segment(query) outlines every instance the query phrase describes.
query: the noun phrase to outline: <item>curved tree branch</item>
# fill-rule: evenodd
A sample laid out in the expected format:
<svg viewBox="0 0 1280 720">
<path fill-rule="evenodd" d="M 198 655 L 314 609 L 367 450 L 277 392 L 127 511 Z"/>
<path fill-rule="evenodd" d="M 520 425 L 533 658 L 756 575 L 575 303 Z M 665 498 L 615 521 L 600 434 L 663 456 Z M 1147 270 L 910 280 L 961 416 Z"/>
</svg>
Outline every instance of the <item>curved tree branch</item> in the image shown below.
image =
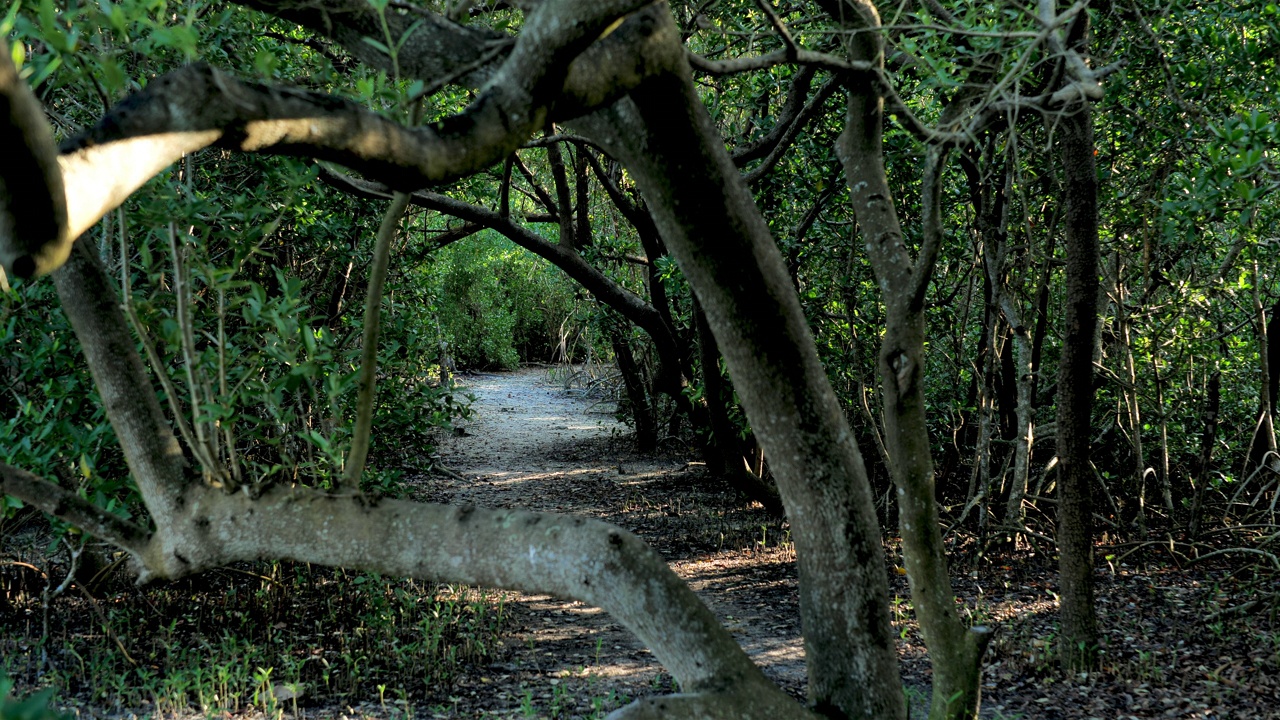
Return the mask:
<svg viewBox="0 0 1280 720">
<path fill-rule="evenodd" d="M 440 505 L 354 495 L 340 496 L 299 488 L 273 487 L 256 500 L 195 485 L 188 494 L 185 522 L 159 529 L 144 559 L 147 579 L 174 578 L 239 561 L 273 557 L 337 567 L 359 568 L 394 576 L 552 594 L 589 603 L 604 609 L 645 643 L 669 672 L 690 692 L 722 692 L 747 699 L 739 718 L 771 719 L 813 717 L 765 678 L 701 601 L 653 549 L 631 533 L 601 521 L 554 514 Z"/>
<path fill-rule="evenodd" d="M 838 79 L 832 79 L 822 85 L 776 141 L 761 164 L 744 175 L 744 179 L 749 183 L 757 182 L 770 172 L 794 142 L 804 128 L 818 113 L 827 101 L 841 85 Z"/>
<path fill-rule="evenodd" d="M 26 471 L 0 462 L 0 496 L 9 495 L 20 499 L 42 511 L 66 521 L 90 534 L 110 542 L 139 559 L 145 552 L 150 536 L 147 530 L 116 515 L 68 490 Z"/>
<path fill-rule="evenodd" d="M 421 191 L 410 194 L 411 203 L 495 230 L 525 249 L 547 260 L 567 274 L 607 305 L 652 336 L 660 354 L 677 352 L 677 342 L 655 308 L 629 290 L 611 280 L 589 264 L 573 249 L 553 243 L 493 211 L 433 192 Z M 366 198 L 384 199 L 391 196 L 389 188 L 371 182 L 358 180 L 327 169 L 322 169 L 320 178 L 337 189 Z"/>
<path fill-rule="evenodd" d="M 94 128 L 64 144 L 61 163 L 69 206 L 67 231 L 29 251 L 56 259 L 32 269 L 48 273 L 68 254 L 73 240 L 154 174 L 183 155 L 211 144 L 242 151 L 315 157 L 342 163 L 406 191 L 467 176 L 508 156 L 553 115 L 586 111 L 614 100 L 658 68 L 643 50 L 660 46 L 651 11 L 637 13 L 610 33 L 608 23 L 642 5 L 636 0 L 599 4 L 573 0 L 559 0 L 541 4 L 528 20 L 510 56 L 476 100 L 464 112 L 423 128 L 408 129 L 345 100 L 300 90 L 276 88 L 241 82 L 208 66 L 195 65 L 165 75 L 113 108 Z M 603 34 L 609 36 L 599 46 L 626 61 L 589 67 L 574 59 Z M 612 38 L 625 28 L 647 39 L 636 48 L 622 47 Z"/>
<path fill-rule="evenodd" d="M 732 155 L 735 164 L 739 167 L 744 167 L 747 163 L 766 156 L 781 139 L 783 135 L 805 106 L 816 70 L 813 66 L 800 66 L 795 73 L 788 88 L 787 98 L 780 109 L 773 128 L 762 137 L 736 150 Z"/>
<path fill-rule="evenodd" d="M 629 6 L 636 10 L 624 22 L 606 32 L 569 66 L 565 82 L 550 110 L 549 120 L 557 122 L 577 117 L 605 104 L 670 62 L 671 44 L 654 32 L 667 8 L 663 2 L 634 2 Z M 396 58 L 401 75 L 422 79 L 429 84 L 443 77 L 474 89 L 492 83 L 504 58 L 500 49 L 517 44 L 516 38 L 488 29 L 460 25 L 442 16 L 414 6 L 412 13 L 388 12 L 384 16 L 392 38 L 404 43 Z M 382 19 L 372 5 L 362 0 L 314 0 L 304 3 L 285 0 L 235 0 L 239 3 L 297 23 L 309 30 L 334 40 L 362 63 L 391 72 L 394 68 L 390 56 L 365 41 L 366 37 L 383 37 Z M 539 3 L 531 7 L 529 16 L 561 14 L 563 21 L 573 22 L 562 8 L 547 13 L 549 3 Z M 522 41 L 529 30 L 526 23 L 519 36 Z M 589 2 L 573 8 L 592 7 Z"/>
<path fill-rule="evenodd" d="M 61 263 L 65 258 L 67 250 L 56 243 L 64 233 L 67 213 L 61 176 L 58 170 L 52 134 L 39 103 L 27 85 L 19 77 L 7 44 L 0 39 L 0 159 L 0 242 L 0 279 L 6 270 L 20 277 L 28 277 Z"/>
<path fill-rule="evenodd" d="M 352 431 L 352 440 L 344 470 L 343 485 L 358 492 L 369 449 L 376 396 L 378 347 L 380 332 L 380 317 L 384 285 L 388 272 L 391 246 L 408 204 L 408 195 L 398 192 L 393 194 L 391 204 L 386 210 L 377 233 L 373 258 L 370 268 L 363 322 L 361 361 L 357 383 L 358 393 L 356 416 Z"/>
<path fill-rule="evenodd" d="M 551 222 L 560 222 L 560 216 L 558 205 L 546 190 L 540 185 L 532 172 L 520 158 L 518 153 L 513 153 L 509 157 L 514 166 L 527 181 L 538 201 L 547 211 Z"/>
</svg>

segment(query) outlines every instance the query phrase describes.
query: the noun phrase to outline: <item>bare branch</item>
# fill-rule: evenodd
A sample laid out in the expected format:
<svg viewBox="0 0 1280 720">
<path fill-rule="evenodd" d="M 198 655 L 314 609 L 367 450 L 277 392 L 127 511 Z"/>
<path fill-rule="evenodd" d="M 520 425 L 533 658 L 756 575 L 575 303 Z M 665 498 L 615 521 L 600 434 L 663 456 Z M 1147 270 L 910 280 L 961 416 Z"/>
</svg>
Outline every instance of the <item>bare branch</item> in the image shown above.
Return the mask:
<svg viewBox="0 0 1280 720">
<path fill-rule="evenodd" d="M 770 131 L 757 140 L 737 149 L 731 156 L 738 167 L 744 167 L 748 162 L 766 156 L 780 140 L 806 105 L 806 100 L 817 69 L 811 66 L 800 66 L 793 76 L 788 89 L 787 97 L 776 118 L 774 126 Z"/>
<path fill-rule="evenodd" d="M 514 165 L 529 184 L 538 200 L 548 212 L 553 221 L 559 222 L 560 216 L 557 204 L 547 191 L 538 183 L 533 173 L 514 152 L 510 157 Z"/>
<path fill-rule="evenodd" d="M 782 41 L 788 55 L 794 59 L 798 52 L 798 48 L 790 32 L 768 0 L 756 0 L 756 4 L 767 17 Z"/>
<path fill-rule="evenodd" d="M 922 186 L 923 241 L 912 270 L 910 293 L 907 302 L 911 311 L 916 312 L 923 308 L 924 301 L 944 234 L 941 219 L 941 177 L 949 152 L 946 146 L 931 146 L 926 157 Z"/>
<path fill-rule="evenodd" d="M 112 543 L 139 558 L 145 551 L 150 535 L 147 530 L 120 517 L 66 489 L 26 471 L 0 462 L 0 495 L 10 495 L 75 526 L 94 536 Z"/>
<path fill-rule="evenodd" d="M 803 129 L 822 109 L 825 103 L 840 85 L 838 79 L 833 78 L 823 85 L 819 89 L 781 135 L 768 155 L 760 165 L 744 175 L 744 179 L 749 183 L 757 182 L 771 171 L 800 134 Z"/>
<path fill-rule="evenodd" d="M 390 249 L 400 222 L 408 205 L 408 194 L 396 192 L 382 219 L 377 235 L 367 290 L 363 322 L 361 361 L 358 382 L 357 415 L 352 433 L 352 442 L 344 470 L 343 484 L 350 489 L 358 491 L 370 444 L 376 389 L 378 343 L 380 332 L 380 314 L 383 290 L 389 267 Z"/>
</svg>

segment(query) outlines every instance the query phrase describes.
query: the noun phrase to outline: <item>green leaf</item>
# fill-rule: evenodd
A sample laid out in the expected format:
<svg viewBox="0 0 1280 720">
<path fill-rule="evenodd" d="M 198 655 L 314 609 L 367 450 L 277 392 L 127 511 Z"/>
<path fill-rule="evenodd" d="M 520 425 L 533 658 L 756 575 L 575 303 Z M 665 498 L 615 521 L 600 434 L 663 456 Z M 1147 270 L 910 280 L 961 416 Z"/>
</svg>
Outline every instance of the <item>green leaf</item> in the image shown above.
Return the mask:
<svg viewBox="0 0 1280 720">
<path fill-rule="evenodd" d="M 12 34 L 14 29 L 18 13 L 21 7 L 21 0 L 15 0 L 10 7 L 4 18 L 0 23 L 0 35 L 8 36 Z M 15 47 L 20 46 L 22 42 L 14 42 Z"/>
<path fill-rule="evenodd" d="M 362 37 L 362 41 L 390 56 L 391 52 L 385 43 L 370 37 Z"/>
</svg>

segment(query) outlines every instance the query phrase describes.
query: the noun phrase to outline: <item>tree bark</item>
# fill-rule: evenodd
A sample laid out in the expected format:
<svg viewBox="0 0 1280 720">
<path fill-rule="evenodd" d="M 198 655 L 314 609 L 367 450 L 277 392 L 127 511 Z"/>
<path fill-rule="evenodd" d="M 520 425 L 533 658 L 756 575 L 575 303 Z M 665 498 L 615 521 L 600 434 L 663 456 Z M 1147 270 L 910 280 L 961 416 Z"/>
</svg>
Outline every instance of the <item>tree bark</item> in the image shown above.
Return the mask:
<svg viewBox="0 0 1280 720">
<path fill-rule="evenodd" d="M 1204 498 L 1207 492 L 1208 478 L 1215 442 L 1221 395 L 1221 371 L 1215 367 L 1213 374 L 1209 378 L 1205 403 L 1204 422 L 1198 458 L 1196 481 L 1193 489 L 1194 495 L 1188 532 L 1188 539 L 1193 541 L 1198 537 L 1202 520 Z"/>
<path fill-rule="evenodd" d="M 923 384 L 925 320 L 925 296 L 942 236 L 940 209 L 940 175 L 948 152 L 932 145 L 926 158 L 922 193 L 924 240 L 914 263 L 906 247 L 884 167 L 882 140 L 885 101 L 870 84 L 850 88 L 844 129 L 837 143 L 837 153 L 845 169 L 850 198 L 866 250 L 882 290 L 886 324 L 878 360 L 884 411 L 885 441 L 897 494 L 903 551 L 914 607 L 930 653 L 933 672 L 930 718 L 974 718 L 980 701 L 980 661 L 991 632 L 986 627 L 965 628 L 956 612 L 939 524 Z M 846 48 L 851 60 L 883 65 L 879 15 L 870 3 L 852 0 L 827 11 L 855 33 Z"/>
<path fill-rule="evenodd" d="M 1094 338 L 1097 319 L 1099 257 L 1097 213 L 1097 185 L 1091 112 L 1087 105 L 1080 105 L 1070 114 L 1062 117 L 1055 128 L 1064 169 L 1066 213 L 1064 240 L 1066 293 L 1064 313 L 1064 331 L 1060 363 L 1056 427 L 1059 483 L 1058 524 L 1057 530 L 1060 571 L 1060 657 L 1065 667 L 1072 670 L 1091 670 L 1096 667 L 1099 636 L 1094 603 L 1092 500 L 1093 471 L 1090 460 L 1090 425 L 1094 394 L 1093 377 Z"/>
<path fill-rule="evenodd" d="M 624 162 L 643 193 L 660 232 L 696 294 L 723 354 L 752 427 L 766 450 L 789 516 L 797 549 L 801 607 L 812 704 L 819 713 L 837 717 L 904 718 L 905 706 L 897 673 L 897 657 L 887 609 L 888 589 L 881 542 L 862 458 L 816 352 L 813 339 L 781 255 L 699 99 L 679 44 L 679 73 L 651 79 L 610 111 L 577 122 L 590 136 Z"/>
<path fill-rule="evenodd" d="M 1175 509 L 1172 492 L 1172 482 L 1170 476 L 1170 460 L 1168 430 L 1168 412 L 1165 400 L 1164 389 L 1165 379 L 1161 374 L 1160 346 L 1158 342 L 1153 344 L 1151 359 L 1153 379 L 1155 385 L 1158 416 L 1158 424 L 1160 439 L 1160 458 L 1159 487 L 1164 508 L 1172 521 Z"/>
<path fill-rule="evenodd" d="M 699 357 L 703 380 L 707 423 L 710 435 L 706 451 L 708 461 L 716 473 L 727 480 L 741 495 L 758 502 L 769 512 L 779 517 L 784 516 L 784 508 L 778 492 L 772 485 L 763 479 L 762 473 L 753 474 L 745 469 L 743 447 L 728 413 L 733 388 L 724 383 L 719 366 L 721 354 L 705 315 L 695 297 L 692 308 L 697 336 Z"/>
<path fill-rule="evenodd" d="M 376 399 L 378 345 L 381 327 L 380 320 L 384 285 L 388 273 L 392 243 L 409 202 L 409 196 L 403 193 L 396 193 L 385 213 L 377 233 L 366 293 L 361 352 L 361 362 L 357 383 L 358 392 L 356 417 L 353 425 L 351 446 L 345 464 L 342 485 L 358 492 L 371 442 L 372 424 Z"/>
<path fill-rule="evenodd" d="M 1274 469 L 1280 468 L 1280 461 L 1277 457 L 1277 444 L 1274 420 L 1273 386 L 1276 381 L 1273 374 L 1271 346 L 1274 340 L 1268 336 L 1271 324 L 1267 321 L 1266 310 L 1261 298 L 1259 265 L 1255 255 L 1252 268 L 1254 325 L 1259 356 L 1259 417 L 1250 450 L 1249 463 L 1256 466 L 1266 465 Z M 1251 469 L 1246 465 L 1245 473 Z"/>
<path fill-rule="evenodd" d="M 187 463 L 169 424 L 165 418 L 127 322 L 120 308 L 118 291 L 107 275 L 90 243 L 77 241 L 63 266 L 52 275 L 63 308 L 79 340 L 104 408 L 124 451 L 125 459 L 153 522 L 159 525 L 182 513 L 181 494 L 185 488 Z"/>
<path fill-rule="evenodd" d="M 633 354 L 627 334 L 631 331 L 627 327 L 614 327 L 611 336 L 611 343 L 613 347 L 617 364 L 620 371 L 635 425 L 637 447 L 642 452 L 651 452 L 657 445 L 656 421 L 644 385 L 642 374 Z"/>
<path fill-rule="evenodd" d="M 1148 471 L 1142 438 L 1143 424 L 1138 392 L 1135 355 L 1133 350 L 1131 321 L 1128 316 L 1126 290 L 1120 278 L 1122 269 L 1117 261 L 1115 272 L 1115 300 L 1117 311 L 1118 338 L 1124 358 L 1125 386 L 1121 390 L 1129 421 L 1134 464 L 1136 496 L 1136 517 L 1139 528 L 1146 528 L 1146 482 Z"/>
</svg>

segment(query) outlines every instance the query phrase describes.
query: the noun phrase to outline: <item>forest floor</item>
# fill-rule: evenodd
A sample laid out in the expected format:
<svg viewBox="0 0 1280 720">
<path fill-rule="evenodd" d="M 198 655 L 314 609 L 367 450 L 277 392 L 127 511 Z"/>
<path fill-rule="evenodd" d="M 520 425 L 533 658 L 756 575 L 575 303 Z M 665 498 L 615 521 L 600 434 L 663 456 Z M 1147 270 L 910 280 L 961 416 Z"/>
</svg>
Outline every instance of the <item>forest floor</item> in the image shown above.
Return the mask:
<svg viewBox="0 0 1280 720">
<path fill-rule="evenodd" d="M 445 463 L 467 480 L 433 481 L 435 499 L 493 507 L 512 507 L 595 516 L 634 531 L 660 551 L 771 678 L 801 699 L 806 686 L 794 553 L 786 526 L 749 507 L 682 454 L 638 456 L 608 406 L 549 382 L 545 370 L 476 376 L 466 383 L 476 397 L 474 421 L 441 448 Z M 1206 623 L 1208 614 L 1233 604 L 1232 586 L 1249 580 L 1234 567 L 1196 567 L 1194 572 L 1169 567 L 1168 556 L 1132 556 L 1097 572 L 1099 617 L 1109 639 L 1102 672 L 1064 679 L 1053 656 L 1056 606 L 1054 558 L 1025 549 L 987 558 L 981 569 L 954 580 L 970 621 L 998 626 L 984 671 L 984 717 L 1060 720 L 1151 718 L 1273 719 L 1280 717 L 1280 620 L 1261 614 Z M 671 679 L 633 636 L 595 608 L 550 597 L 516 595 L 509 602 L 516 625 L 508 656 L 479 676 L 463 679 L 452 695 L 454 710 L 436 717 L 591 717 L 630 698 L 672 690 Z M 930 672 L 922 640 L 910 612 L 906 579 L 890 568 L 903 670 L 915 708 L 925 708 Z M 887 557 L 898 554 L 891 541 Z"/>
<path fill-rule="evenodd" d="M 141 592 L 122 582 L 111 594 L 93 587 L 50 604 L 49 637 L 56 639 L 47 662 L 35 660 L 41 609 L 32 566 L 38 553 L 14 554 L 14 538 L 0 533 L 0 557 L 20 558 L 0 566 L 0 627 L 0 658 L 28 689 L 51 682 L 65 688 L 60 699 L 79 717 L 255 717 L 283 718 L 532 718 L 597 720 L 633 698 L 674 691 L 673 680 L 631 634 L 598 609 L 548 596 L 446 589 L 427 605 L 417 598 L 431 589 L 413 584 L 377 586 L 365 577 L 284 564 L 241 568 Z M 740 500 L 677 445 L 657 454 L 639 455 L 609 404 L 551 378 L 548 368 L 526 370 L 461 377 L 476 414 L 440 443 L 439 456 L 450 473 L 407 476 L 409 495 L 424 500 L 580 514 L 599 518 L 636 532 L 668 560 L 770 678 L 799 699 L 807 690 L 794 553 L 785 523 Z M 1096 576 L 1099 619 L 1108 636 L 1101 672 L 1064 678 L 1054 655 L 1056 569 L 1053 556 L 1026 547 L 987 556 L 975 571 L 960 538 L 952 555 L 953 582 L 968 622 L 998 627 L 984 668 L 984 719 L 1055 720 L 1177 718 L 1259 720 L 1280 718 L 1280 617 L 1267 612 L 1211 619 L 1211 614 L 1244 600 L 1240 589 L 1255 583 L 1247 568 L 1224 557 L 1181 569 L 1154 545 L 1124 557 L 1125 548 L 1100 549 Z M 401 679 L 376 680 L 381 656 L 417 646 L 400 621 L 370 622 L 372 616 L 418 617 L 425 609 L 448 620 L 446 631 L 471 654 L 448 665 L 446 681 L 428 681 L 429 696 L 383 690 Z M 216 664 L 274 645 L 284 650 L 243 661 L 246 686 L 262 685 L 242 699 L 223 685 L 219 708 L 233 695 L 238 709 L 200 712 L 181 699 L 164 704 L 166 670 L 188 645 L 198 666 Z M 896 571 L 897 545 L 891 537 L 885 547 L 903 673 L 915 718 L 927 705 L 930 671 L 921 636 L 911 615 L 906 578 Z M 267 697 L 266 689 L 290 671 L 315 687 L 323 669 L 324 686 L 357 651 L 365 653 L 349 689 L 287 703 L 288 686 L 274 685 L 281 701 Z M 131 673 L 151 683 L 131 710 L 101 680 Z M 76 679 L 99 663 L 86 648 L 118 647 L 142 659 L 104 661 L 97 679 Z M 292 600 L 288 587 L 308 587 L 319 600 Z M 183 632 L 202 623 L 219 629 L 197 635 Z M 192 698 L 198 691 L 178 688 L 167 697 Z M 259 668 L 283 658 L 295 667 Z M 64 668 L 61 681 L 40 667 Z"/>
</svg>

